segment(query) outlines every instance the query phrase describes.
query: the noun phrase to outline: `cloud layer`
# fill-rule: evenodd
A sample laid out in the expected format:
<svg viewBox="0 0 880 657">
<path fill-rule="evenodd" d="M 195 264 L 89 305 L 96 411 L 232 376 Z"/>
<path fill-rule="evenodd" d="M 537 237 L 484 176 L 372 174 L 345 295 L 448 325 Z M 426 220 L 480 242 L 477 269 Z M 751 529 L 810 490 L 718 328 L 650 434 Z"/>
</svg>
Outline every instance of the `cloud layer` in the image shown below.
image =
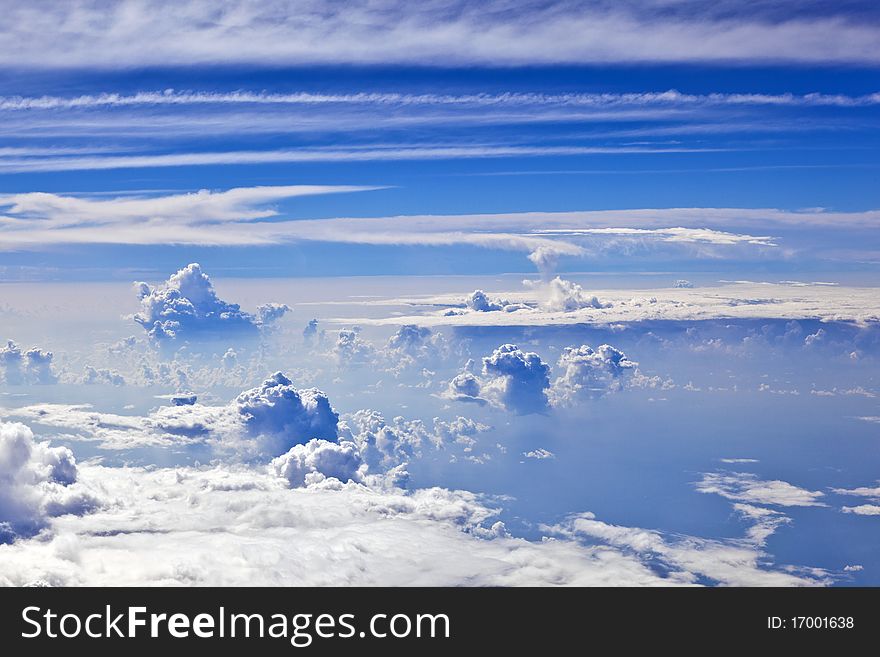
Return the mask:
<svg viewBox="0 0 880 657">
<path fill-rule="evenodd" d="M 109 4 L 88 0 L 62 6 L 44 0 L 11 8 L 0 40 L 1 52 L 16 53 L 0 63 L 5 66 L 118 68 L 210 64 L 280 64 L 299 65 L 324 63 L 462 65 L 507 65 L 552 63 L 671 62 L 809 62 L 876 63 L 877 16 L 868 8 L 853 13 L 851 5 L 837 10 L 792 2 L 751 4 L 747 12 L 740 4 L 678 1 L 610 3 L 602 0 L 586 3 L 552 2 L 511 6 L 499 0 L 477 4 L 432 1 L 413 5 L 398 0 L 358 1 L 336 9 L 312 0 L 288 0 L 267 4 L 253 0 L 212 2 L 155 0 L 147 4 L 118 0 Z M 64 24 L 63 33 L 50 27 Z"/>
</svg>

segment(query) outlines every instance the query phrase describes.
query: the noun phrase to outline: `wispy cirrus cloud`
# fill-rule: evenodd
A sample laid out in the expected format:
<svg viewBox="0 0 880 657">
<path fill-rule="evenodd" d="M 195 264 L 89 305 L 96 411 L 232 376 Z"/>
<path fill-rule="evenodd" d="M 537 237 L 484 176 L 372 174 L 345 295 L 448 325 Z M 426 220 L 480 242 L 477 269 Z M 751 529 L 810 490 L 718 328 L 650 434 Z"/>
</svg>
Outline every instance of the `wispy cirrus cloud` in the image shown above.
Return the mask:
<svg viewBox="0 0 880 657">
<path fill-rule="evenodd" d="M 659 242 L 725 247 L 740 245 L 774 247 L 773 238 L 706 228 L 703 214 L 697 223 L 687 212 L 659 211 L 656 218 L 670 222 L 685 219 L 686 226 L 655 228 L 635 228 L 621 223 L 638 223 L 638 210 L 631 213 L 574 212 L 564 213 L 518 213 L 487 215 L 408 215 L 370 218 L 286 219 L 272 204 L 297 196 L 373 190 L 377 187 L 349 186 L 303 186 L 291 185 L 138 197 L 80 197 L 37 192 L 0 196 L 0 249 L 33 248 L 54 244 L 180 244 L 253 246 L 298 241 L 316 241 L 367 245 L 436 246 L 464 244 L 539 254 L 538 260 L 585 253 L 581 240 Z"/>
<path fill-rule="evenodd" d="M 0 111 L 20 111 L 163 106 L 210 105 L 283 105 L 302 106 L 323 105 L 401 106 L 464 106 L 497 107 L 546 106 L 612 108 L 632 106 L 701 106 L 724 105 L 740 106 L 865 107 L 880 105 L 880 93 L 857 95 L 814 93 L 801 94 L 725 93 L 689 94 L 672 89 L 658 92 L 651 91 L 628 93 L 530 93 L 519 92 L 458 94 L 366 92 L 338 93 L 318 93 L 305 91 L 289 93 L 256 92 L 246 90 L 226 91 L 201 91 L 168 89 L 159 91 L 141 91 L 133 93 L 104 93 L 73 96 L 0 96 Z"/>
<path fill-rule="evenodd" d="M 359 148 L 342 148 L 336 147 L 275 150 L 218 151 L 127 154 L 69 155 L 65 152 L 57 153 L 65 157 L 0 157 L 0 173 L 71 171 L 194 166 L 338 162 L 413 161 L 524 157 L 539 157 L 593 155 L 688 153 L 716 152 L 723 149 L 710 148 L 631 146 L 557 146 L 490 144 L 481 145 L 378 145 Z"/>
<path fill-rule="evenodd" d="M 568 0 L 512 5 L 501 0 L 479 3 L 433 0 L 415 4 L 400 0 L 358 1 L 335 6 L 313 0 L 283 0 L 269 4 L 255 0 L 116 2 L 89 0 L 62 4 L 42 0 L 8 6 L 0 39 L 0 66 L 44 68 L 122 68 L 223 63 L 301 65 L 327 63 L 459 65 L 513 65 L 547 63 L 673 62 L 796 62 L 877 63 L 878 18 L 872 7 L 830 6 L 824 3 L 741 3 L 668 0 L 645 2 L 572 2 Z"/>
</svg>

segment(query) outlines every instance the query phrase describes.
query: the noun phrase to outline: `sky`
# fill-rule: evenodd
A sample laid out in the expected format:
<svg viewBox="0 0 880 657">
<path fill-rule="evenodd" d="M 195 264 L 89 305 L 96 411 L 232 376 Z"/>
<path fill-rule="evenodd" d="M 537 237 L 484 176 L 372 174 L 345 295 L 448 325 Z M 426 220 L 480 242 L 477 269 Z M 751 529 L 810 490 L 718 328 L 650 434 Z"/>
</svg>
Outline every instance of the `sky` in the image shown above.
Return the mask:
<svg viewBox="0 0 880 657">
<path fill-rule="evenodd" d="M 880 473 L 877 466 L 880 239 L 880 11 L 870 2 L 692 0 L 423 2 L 89 1 L 8 6 L 0 32 L 0 329 L 0 584 L 99 584 L 880 585 Z"/>
</svg>

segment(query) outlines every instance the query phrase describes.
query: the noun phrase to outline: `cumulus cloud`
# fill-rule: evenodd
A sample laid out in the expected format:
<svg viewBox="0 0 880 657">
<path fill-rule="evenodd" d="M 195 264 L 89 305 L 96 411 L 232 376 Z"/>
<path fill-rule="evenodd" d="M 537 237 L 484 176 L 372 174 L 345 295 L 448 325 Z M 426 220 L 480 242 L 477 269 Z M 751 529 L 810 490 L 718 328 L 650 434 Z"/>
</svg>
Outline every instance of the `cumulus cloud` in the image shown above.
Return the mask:
<svg viewBox="0 0 880 657">
<path fill-rule="evenodd" d="M 550 385 L 549 378 L 550 369 L 537 353 L 523 351 L 513 344 L 505 344 L 494 350 L 492 354 L 482 359 L 483 364 L 480 394 L 504 408 L 519 413 L 540 413 L 548 410 L 548 400 L 546 392 Z"/>
<path fill-rule="evenodd" d="M 216 406 L 201 404 L 195 399 L 186 399 L 187 403 L 160 407 L 146 416 L 124 415 L 97 412 L 87 406 L 63 404 L 38 404 L 7 410 L 7 415 L 39 422 L 44 425 L 64 428 L 82 439 L 99 441 L 102 447 L 109 449 L 128 449 L 140 446 L 183 446 L 195 444 L 209 445 L 221 453 L 231 453 L 249 457 L 281 455 L 297 444 L 313 439 L 336 440 L 338 417 L 325 393 L 313 388 L 298 389 L 283 373 L 277 372 L 256 387 L 243 392 L 227 404 Z"/>
<path fill-rule="evenodd" d="M 6 527 L 7 538 L 34 533 L 47 523 L 48 518 L 65 514 L 83 514 L 98 505 L 97 498 L 82 487 L 73 485 L 77 482 L 78 470 L 73 453 L 67 447 L 51 447 L 48 442 L 37 442 L 31 429 L 23 424 L 0 422 L 0 527 Z"/>
<path fill-rule="evenodd" d="M 481 396 L 482 382 L 475 374 L 469 371 L 463 371 L 455 376 L 450 382 L 444 394 L 445 397 L 453 401 L 472 402 L 483 405 L 489 402 Z"/>
<path fill-rule="evenodd" d="M 362 366 L 370 364 L 376 359 L 377 351 L 374 345 L 360 337 L 360 329 L 356 327 L 349 329 L 341 329 L 336 332 L 336 339 L 332 348 L 332 354 L 338 365 L 343 366 Z"/>
<path fill-rule="evenodd" d="M 542 305 L 548 312 L 571 312 L 587 308 L 600 309 L 612 307 L 610 303 L 603 303 L 594 295 L 590 295 L 584 291 L 582 287 L 576 283 L 565 280 L 557 276 L 546 285 L 527 282 L 531 287 L 536 287 L 545 297 Z"/>
<path fill-rule="evenodd" d="M 356 445 L 350 442 L 339 443 L 316 439 L 312 439 L 308 443 L 295 445 L 287 452 L 271 461 L 270 468 L 279 476 L 287 480 L 292 487 L 299 487 L 309 484 L 319 483 L 328 478 L 334 478 L 344 483 L 350 481 L 359 482 L 363 480 L 367 468 Z"/>
<path fill-rule="evenodd" d="M 272 303 L 262 304 L 257 307 L 258 322 L 262 325 L 268 325 L 273 323 L 285 315 L 292 310 L 287 304 L 271 302 Z"/>
<path fill-rule="evenodd" d="M 10 385 L 33 384 L 53 384 L 58 382 L 58 377 L 53 368 L 53 353 L 35 347 L 23 352 L 12 340 L 8 340 L 6 346 L 0 349 L 0 364 L 5 382 Z"/>
<path fill-rule="evenodd" d="M 638 363 L 629 360 L 623 352 L 605 343 L 594 350 L 588 345 L 565 347 L 556 367 L 562 374 L 554 381 L 550 394 L 553 405 L 566 405 L 581 399 L 601 396 L 607 392 L 621 389 L 627 377 L 631 376 L 636 370 Z"/>
<path fill-rule="evenodd" d="M 246 429 L 247 434 L 253 437 L 261 437 L 269 441 L 263 446 L 271 453 L 283 452 L 288 447 L 312 438 L 325 439 L 335 439 L 337 435 L 338 414 L 334 411 L 327 396 L 316 388 L 296 389 L 291 381 L 278 371 L 256 388 L 241 393 L 230 405 Z"/>
<path fill-rule="evenodd" d="M 468 295 L 465 301 L 467 308 L 479 312 L 490 312 L 502 310 L 507 303 L 503 300 L 495 301 L 490 300 L 488 296 L 483 291 L 478 289 Z"/>
<path fill-rule="evenodd" d="M 147 332 L 150 337 L 158 341 L 210 340 L 232 336 L 255 335 L 261 325 L 270 323 L 284 315 L 289 309 L 285 304 L 267 304 L 260 307 L 258 317 L 242 311 L 239 305 L 220 300 L 210 279 L 202 270 L 198 263 L 191 263 L 174 274 L 165 282 L 155 287 L 142 283 L 135 283 L 141 303 L 141 311 L 133 317 Z"/>
<path fill-rule="evenodd" d="M 696 490 L 702 493 L 717 494 L 727 499 L 752 504 L 762 504 L 805 507 L 812 506 L 826 506 L 821 500 L 825 495 L 820 491 L 810 491 L 781 480 L 761 480 L 753 473 L 720 472 L 716 473 L 704 473 L 701 480 L 696 485 Z"/>
<path fill-rule="evenodd" d="M 85 385 L 96 385 L 100 384 L 107 385 L 122 386 L 126 384 L 125 377 L 117 371 L 106 368 L 96 368 L 90 365 L 86 365 L 82 376 L 79 382 Z"/>
<path fill-rule="evenodd" d="M 429 437 L 428 431 L 421 421 L 408 421 L 401 417 L 395 417 L 389 425 L 381 413 L 368 409 L 364 409 L 346 417 L 345 423 L 348 437 L 355 445 L 372 472 L 385 470 L 407 463 Z"/>
</svg>

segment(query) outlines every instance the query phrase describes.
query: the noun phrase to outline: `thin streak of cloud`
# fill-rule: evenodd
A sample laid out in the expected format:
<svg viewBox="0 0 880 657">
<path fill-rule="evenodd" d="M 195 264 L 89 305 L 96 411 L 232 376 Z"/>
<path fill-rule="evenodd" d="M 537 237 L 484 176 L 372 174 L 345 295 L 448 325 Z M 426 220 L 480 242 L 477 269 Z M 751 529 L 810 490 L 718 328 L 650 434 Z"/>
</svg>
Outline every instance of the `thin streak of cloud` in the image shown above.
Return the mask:
<svg viewBox="0 0 880 657">
<path fill-rule="evenodd" d="M 423 146 L 372 148 L 342 148 L 248 151 L 203 152 L 82 157 L 73 156 L 58 158 L 0 158 L 0 172 L 10 173 L 178 167 L 183 166 L 241 165 L 279 163 L 404 161 L 445 160 L 520 157 L 546 157 L 591 155 L 697 153 L 726 151 L 730 149 L 692 148 L 679 147 L 661 148 L 639 147 L 535 146 L 481 145 L 477 146 Z"/>
<path fill-rule="evenodd" d="M 672 89 L 660 92 L 610 93 L 576 93 L 550 94 L 507 92 L 503 93 L 449 94 L 419 94 L 378 92 L 324 93 L 303 92 L 285 93 L 256 92 L 241 90 L 226 92 L 210 92 L 168 89 L 164 91 L 142 91 L 128 94 L 114 93 L 88 94 L 68 97 L 47 95 L 30 97 L 24 96 L 0 96 L 0 111 L 21 111 L 173 105 L 320 105 L 437 106 L 573 106 L 582 107 L 661 106 L 756 105 L 818 107 L 866 107 L 880 104 L 880 93 L 857 95 L 814 93 L 800 94 L 723 93 L 689 94 Z"/>
</svg>

